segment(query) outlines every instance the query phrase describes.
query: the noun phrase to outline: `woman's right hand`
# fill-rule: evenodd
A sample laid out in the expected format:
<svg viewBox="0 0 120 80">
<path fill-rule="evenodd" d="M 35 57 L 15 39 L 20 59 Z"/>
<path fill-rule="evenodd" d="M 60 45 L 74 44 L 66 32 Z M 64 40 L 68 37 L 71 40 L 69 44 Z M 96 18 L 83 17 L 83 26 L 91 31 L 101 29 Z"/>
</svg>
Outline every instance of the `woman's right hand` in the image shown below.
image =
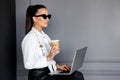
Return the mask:
<svg viewBox="0 0 120 80">
<path fill-rule="evenodd" d="M 60 48 L 52 47 L 50 51 L 50 53 L 47 57 L 47 61 L 48 61 L 54 58 L 56 54 L 57 56 L 58 52 L 59 50 L 60 52 Z"/>
</svg>

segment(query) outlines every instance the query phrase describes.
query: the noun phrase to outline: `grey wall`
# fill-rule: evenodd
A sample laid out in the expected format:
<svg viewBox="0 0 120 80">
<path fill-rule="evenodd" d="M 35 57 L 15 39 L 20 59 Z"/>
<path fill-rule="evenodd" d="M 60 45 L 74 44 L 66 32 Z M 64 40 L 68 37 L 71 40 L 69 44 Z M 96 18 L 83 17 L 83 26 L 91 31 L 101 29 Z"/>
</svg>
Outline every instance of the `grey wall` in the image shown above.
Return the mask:
<svg viewBox="0 0 120 80">
<path fill-rule="evenodd" d="M 120 38 L 120 15 L 119 17 L 120 11 L 120 0 L 32 0 L 30 1 L 16 0 L 17 8 L 16 12 L 17 20 L 17 43 L 18 61 L 18 65 L 23 67 L 22 60 L 20 45 L 22 39 L 24 35 L 25 12 L 25 11 L 28 5 L 33 4 L 43 4 L 47 6 L 49 10 L 49 14 L 50 12 L 52 14 L 52 18 L 49 25 L 45 30 L 45 31 L 51 38 L 52 39 L 59 39 L 61 43 L 61 51 L 59 55 L 57 55 L 55 59 L 59 62 L 71 62 L 75 50 L 85 46 L 87 45 L 88 47 L 87 53 L 85 59 L 84 65 L 83 66 L 80 70 L 84 73 L 85 79 L 86 80 L 113 80 L 119 80 L 120 78 L 120 50 L 120 42 L 119 44 Z"/>
</svg>

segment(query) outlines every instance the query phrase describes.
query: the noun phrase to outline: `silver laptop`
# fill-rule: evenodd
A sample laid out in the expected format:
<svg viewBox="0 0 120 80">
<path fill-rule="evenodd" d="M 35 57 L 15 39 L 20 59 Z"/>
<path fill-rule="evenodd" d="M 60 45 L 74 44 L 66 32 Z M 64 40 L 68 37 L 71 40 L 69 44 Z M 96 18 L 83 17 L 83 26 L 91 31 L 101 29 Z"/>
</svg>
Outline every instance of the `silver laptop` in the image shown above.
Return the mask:
<svg viewBox="0 0 120 80">
<path fill-rule="evenodd" d="M 75 53 L 71 66 L 71 70 L 69 72 L 65 72 L 60 70 L 53 71 L 53 72 L 49 74 L 54 75 L 69 75 L 80 68 L 80 66 L 81 68 L 84 60 L 84 59 L 87 48 L 88 47 L 83 47 L 85 48 L 82 48 L 78 50 L 75 51 Z"/>
</svg>

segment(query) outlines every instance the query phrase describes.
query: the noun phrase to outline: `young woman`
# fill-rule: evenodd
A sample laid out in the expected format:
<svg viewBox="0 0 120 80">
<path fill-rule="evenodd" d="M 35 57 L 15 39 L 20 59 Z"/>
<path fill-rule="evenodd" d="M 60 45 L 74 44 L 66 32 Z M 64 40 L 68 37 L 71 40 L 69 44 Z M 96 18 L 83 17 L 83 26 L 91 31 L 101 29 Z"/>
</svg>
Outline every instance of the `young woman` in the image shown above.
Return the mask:
<svg viewBox="0 0 120 80">
<path fill-rule="evenodd" d="M 71 80 L 69 79 L 76 80 L 84 80 L 83 76 L 81 72 L 77 72 L 77 71 L 72 74 L 68 76 L 63 75 L 61 76 L 53 76 L 49 75 L 49 73 L 56 70 L 56 69 L 65 70 L 70 70 L 70 66 L 63 64 L 65 65 L 61 65 L 55 62 L 54 58 L 57 54 L 57 52 L 61 49 L 54 47 L 52 47 L 50 46 L 51 40 L 48 35 L 44 33 L 43 28 L 46 28 L 48 25 L 49 21 L 51 17 L 51 14 L 48 13 L 48 9 L 43 5 L 31 5 L 27 8 L 26 17 L 26 34 L 22 42 L 22 48 L 24 63 L 25 68 L 28 69 L 29 73 L 28 76 L 28 80 Z M 77 74 L 77 78 L 76 76 Z"/>
</svg>

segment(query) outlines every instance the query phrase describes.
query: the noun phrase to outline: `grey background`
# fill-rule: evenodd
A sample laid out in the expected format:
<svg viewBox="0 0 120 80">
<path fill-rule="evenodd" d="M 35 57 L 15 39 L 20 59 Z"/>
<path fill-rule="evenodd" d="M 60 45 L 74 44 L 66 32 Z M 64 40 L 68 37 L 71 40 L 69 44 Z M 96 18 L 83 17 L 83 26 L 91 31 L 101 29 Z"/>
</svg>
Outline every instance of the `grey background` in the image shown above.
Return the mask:
<svg viewBox="0 0 120 80">
<path fill-rule="evenodd" d="M 47 6 L 49 11 L 52 15 L 52 19 L 50 21 L 49 25 L 45 30 L 45 31 L 51 38 L 52 39 L 59 39 L 61 44 L 61 52 L 55 57 L 56 61 L 61 62 L 70 63 L 72 60 L 74 53 L 75 50 L 81 48 L 85 46 L 88 46 L 87 55 L 86 53 L 85 61 L 83 66 L 80 70 L 82 71 L 84 75 L 86 80 L 113 80 L 119 80 L 120 78 L 120 27 L 120 0 L 28 0 L 30 1 L 24 0 L 16 0 L 16 10 L 17 38 L 17 55 L 18 75 L 18 79 L 20 79 L 23 75 L 25 79 L 26 73 L 24 73 L 23 63 L 21 49 L 21 42 L 25 34 L 24 26 L 25 24 L 25 12 L 28 5 L 33 4 L 43 4 Z"/>
</svg>

